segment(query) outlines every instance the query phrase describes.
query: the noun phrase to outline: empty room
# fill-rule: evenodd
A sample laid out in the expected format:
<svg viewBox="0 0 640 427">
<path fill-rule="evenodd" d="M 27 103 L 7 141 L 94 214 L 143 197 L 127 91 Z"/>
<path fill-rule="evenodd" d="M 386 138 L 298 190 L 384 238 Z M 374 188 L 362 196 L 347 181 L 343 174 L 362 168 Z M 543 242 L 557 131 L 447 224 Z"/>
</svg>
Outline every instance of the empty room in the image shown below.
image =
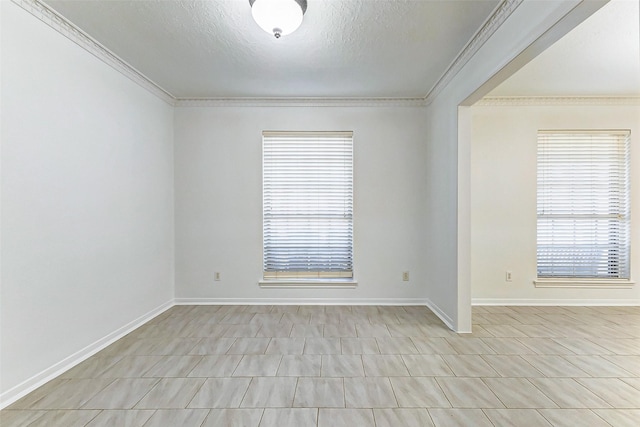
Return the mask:
<svg viewBox="0 0 640 427">
<path fill-rule="evenodd" d="M 328 427 L 583 426 L 634 427 L 640 425 L 640 289 L 635 279 L 640 268 L 640 16 L 638 0 L 1 0 L 0 5 L 0 426 L 249 427 Z"/>
</svg>

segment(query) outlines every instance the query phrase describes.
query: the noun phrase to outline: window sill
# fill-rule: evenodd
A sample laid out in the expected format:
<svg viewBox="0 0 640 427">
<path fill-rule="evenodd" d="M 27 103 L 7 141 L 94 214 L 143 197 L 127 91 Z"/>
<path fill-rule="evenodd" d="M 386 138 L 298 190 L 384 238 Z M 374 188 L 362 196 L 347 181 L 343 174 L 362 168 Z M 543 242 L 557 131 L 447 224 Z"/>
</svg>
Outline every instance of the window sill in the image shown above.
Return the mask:
<svg viewBox="0 0 640 427">
<path fill-rule="evenodd" d="M 272 280 L 260 280 L 258 283 L 261 288 L 285 288 L 290 289 L 295 288 L 330 289 L 353 289 L 357 287 L 358 282 L 352 279 L 276 279 Z"/>
<path fill-rule="evenodd" d="M 536 288 L 582 288 L 605 289 L 630 289 L 634 287 L 635 282 L 625 279 L 578 279 L 544 278 L 540 278 L 533 281 Z"/>
</svg>

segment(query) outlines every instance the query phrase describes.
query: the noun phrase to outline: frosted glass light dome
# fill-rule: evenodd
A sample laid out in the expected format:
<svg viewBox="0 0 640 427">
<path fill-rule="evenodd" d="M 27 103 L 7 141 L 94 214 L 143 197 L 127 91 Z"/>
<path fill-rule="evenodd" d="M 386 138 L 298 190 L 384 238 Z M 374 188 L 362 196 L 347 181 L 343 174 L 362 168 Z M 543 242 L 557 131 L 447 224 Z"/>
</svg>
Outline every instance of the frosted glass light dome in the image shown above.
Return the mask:
<svg viewBox="0 0 640 427">
<path fill-rule="evenodd" d="M 301 25 L 307 6 L 307 0 L 249 0 L 252 10 L 252 15 L 257 24 L 266 32 L 274 35 L 277 39 L 283 35 L 287 35 L 295 31 Z"/>
</svg>

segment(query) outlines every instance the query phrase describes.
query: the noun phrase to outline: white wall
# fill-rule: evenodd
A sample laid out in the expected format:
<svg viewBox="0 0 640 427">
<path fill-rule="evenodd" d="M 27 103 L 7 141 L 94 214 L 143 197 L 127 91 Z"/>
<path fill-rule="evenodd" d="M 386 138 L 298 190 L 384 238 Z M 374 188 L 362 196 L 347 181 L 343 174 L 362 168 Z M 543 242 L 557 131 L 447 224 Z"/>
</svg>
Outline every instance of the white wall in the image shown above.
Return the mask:
<svg viewBox="0 0 640 427">
<path fill-rule="evenodd" d="M 310 299 L 317 301 L 401 302 L 407 299 L 424 299 L 425 270 L 423 264 L 424 233 L 423 190 L 426 174 L 424 162 L 424 136 L 426 132 L 423 108 L 341 107 L 214 107 L 210 108 L 175 108 L 176 270 L 176 298 L 186 298 L 243 301 L 295 300 Z M 359 283 L 356 289 L 262 289 L 257 285 L 262 275 L 262 130 L 352 130 L 354 134 L 354 276 Z M 402 271 L 410 271 L 410 282 L 402 282 Z M 215 271 L 221 272 L 221 282 L 213 281 Z"/>
<path fill-rule="evenodd" d="M 472 232 L 472 296 L 475 302 L 530 303 L 554 302 L 559 303 L 640 302 L 640 284 L 631 289 L 591 289 L 535 288 L 533 282 L 536 277 L 536 174 L 537 130 L 542 129 L 631 129 L 632 249 L 631 272 L 637 278 L 640 265 L 640 192 L 640 106 L 498 106 L 472 107 L 471 228 Z M 505 282 L 505 270 L 513 271 L 513 282 Z"/>
<path fill-rule="evenodd" d="M 401 302 L 430 300 L 452 327 L 464 331 L 470 324 L 468 269 L 464 255 L 470 240 L 466 234 L 469 171 L 459 168 L 469 159 L 469 145 L 458 140 L 458 105 L 578 1 L 559 0 L 544 2 L 526 1 L 440 93 L 429 108 L 333 107 L 276 108 L 268 107 L 171 108 L 10 2 L 1 2 L 2 66 L 2 148 L 0 336 L 0 405 L 100 341 L 172 300 L 174 288 L 178 298 L 245 301 L 294 301 Z M 355 268 L 359 286 L 352 290 L 292 290 L 260 289 L 257 284 L 261 274 L 261 167 L 260 132 L 264 130 L 353 130 L 355 134 Z M 401 282 L 401 271 L 411 271 L 411 282 Z M 176 259 L 173 263 L 173 226 L 176 230 Z M 215 270 L 222 272 L 222 282 L 212 281 Z M 173 213 L 173 191 L 177 193 L 175 223 Z"/>
<path fill-rule="evenodd" d="M 433 308 L 457 332 L 471 332 L 470 213 L 470 172 L 468 166 L 470 159 L 470 114 L 464 110 L 459 118 L 459 105 L 467 105 L 488 92 L 547 46 L 565 33 L 600 6 L 599 2 L 587 2 L 574 9 L 579 0 L 550 0 L 545 2 L 533 1 L 524 1 L 481 47 L 437 95 L 429 98 L 431 102 L 427 109 L 428 130 L 425 163 L 428 173 L 425 183 L 426 201 L 424 226 L 427 234 L 424 262 L 429 274 L 427 282 L 427 296 Z M 547 31 L 567 14 L 575 18 Z"/>
<path fill-rule="evenodd" d="M 172 107 L 152 95 L 11 2 L 1 1 L 2 61 L 1 104 L 2 110 L 2 181 L 1 384 L 2 400 L 11 399 L 52 373 L 52 369 L 70 356 L 173 299 L 173 200 Z"/>
</svg>

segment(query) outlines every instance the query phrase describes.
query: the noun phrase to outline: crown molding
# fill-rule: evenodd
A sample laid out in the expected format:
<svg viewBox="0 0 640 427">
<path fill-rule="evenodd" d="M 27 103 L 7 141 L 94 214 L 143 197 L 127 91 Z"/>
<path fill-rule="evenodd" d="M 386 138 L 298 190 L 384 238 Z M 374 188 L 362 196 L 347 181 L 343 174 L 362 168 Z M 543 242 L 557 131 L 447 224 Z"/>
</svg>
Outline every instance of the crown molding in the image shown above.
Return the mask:
<svg viewBox="0 0 640 427">
<path fill-rule="evenodd" d="M 105 47 L 68 20 L 40 0 L 10 0 L 15 4 L 81 47 L 137 84 L 171 105 L 178 107 L 422 107 L 426 105 L 426 100 L 422 97 L 394 98 L 390 97 L 370 98 L 318 98 L 312 97 L 302 98 L 177 98 L 147 77 L 125 61 Z M 523 0 L 505 0 L 506 2 Z"/>
<path fill-rule="evenodd" d="M 175 99 L 171 94 L 116 55 L 47 5 L 38 0 L 11 0 L 17 5 L 90 53 L 137 84 L 171 105 L 175 104 Z"/>
<path fill-rule="evenodd" d="M 426 105 L 424 98 L 177 98 L 175 102 L 175 107 L 289 107 L 422 107 Z"/>
<path fill-rule="evenodd" d="M 177 98 L 130 65 L 40 0 L 10 0 L 14 3 L 116 70 L 137 84 L 171 105 L 178 107 L 352 107 L 423 107 L 429 104 L 437 95 L 455 76 L 524 0 L 503 0 L 471 39 L 465 46 L 425 97 L 393 98 L 389 97 L 371 98 L 202 98 Z M 561 97 L 487 97 L 475 104 L 484 106 L 517 105 L 640 105 L 640 97 L 609 98 Z"/>
<path fill-rule="evenodd" d="M 572 97 L 567 96 L 563 97 L 484 97 L 473 106 L 640 106 L 640 97 L 592 97 L 586 96 L 582 97 L 576 96 Z"/>
<path fill-rule="evenodd" d="M 480 49 L 485 43 L 519 6 L 525 0 L 503 0 L 496 8 L 480 28 L 460 52 L 433 87 L 429 91 L 425 97 L 425 104 L 430 104 L 433 100 L 450 82 L 466 64 Z"/>
</svg>

